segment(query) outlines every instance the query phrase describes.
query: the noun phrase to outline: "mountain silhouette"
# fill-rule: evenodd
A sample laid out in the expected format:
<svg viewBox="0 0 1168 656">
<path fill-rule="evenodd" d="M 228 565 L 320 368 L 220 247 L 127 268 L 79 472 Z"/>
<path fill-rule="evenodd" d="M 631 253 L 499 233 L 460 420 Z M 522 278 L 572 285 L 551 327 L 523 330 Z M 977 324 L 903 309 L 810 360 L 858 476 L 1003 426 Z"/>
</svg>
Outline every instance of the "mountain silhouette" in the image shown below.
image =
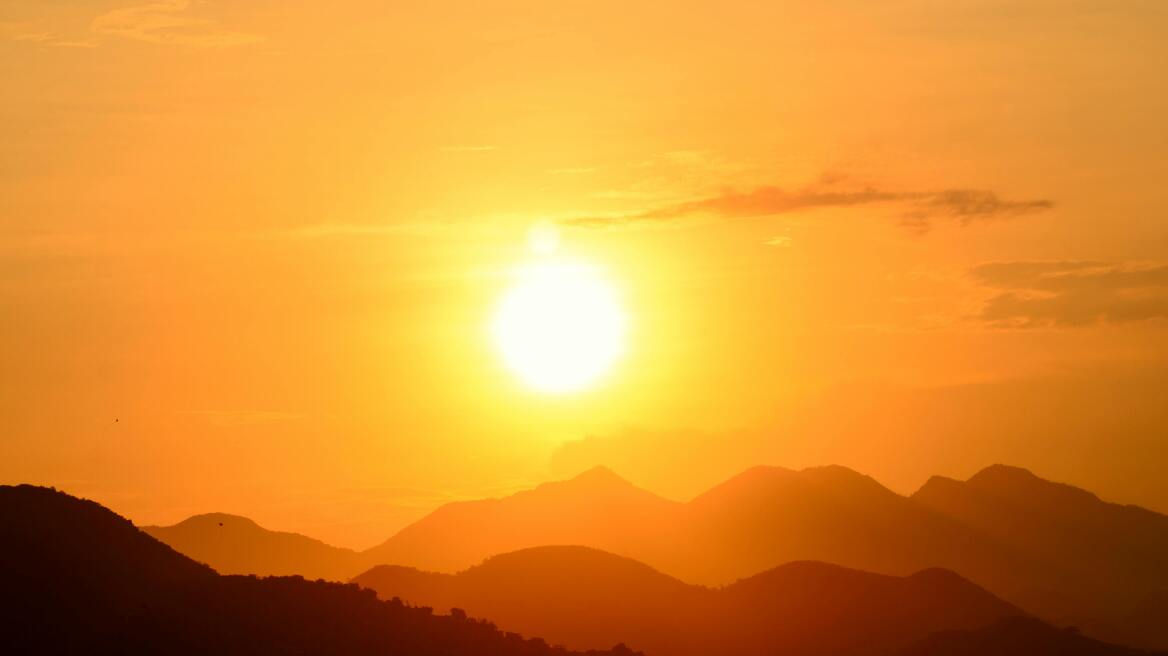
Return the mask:
<svg viewBox="0 0 1168 656">
<path fill-rule="evenodd" d="M 0 647 L 3 654 L 343 654 L 550 656 L 569 653 L 542 641 L 499 631 L 491 623 L 470 619 L 464 614 L 434 615 L 430 609 L 410 607 L 397 600 L 379 601 L 373 592 L 350 585 L 288 577 L 221 576 L 164 545 L 100 505 L 45 488 L 29 486 L 0 486 Z M 593 655 L 631 656 L 631 651 L 621 647 Z"/>
<path fill-rule="evenodd" d="M 903 496 L 848 468 L 832 466 L 796 470 L 755 466 L 687 502 L 674 502 L 640 489 L 605 468 L 595 468 L 569 480 L 549 483 L 507 497 L 446 504 L 350 562 L 345 555 L 333 566 L 312 560 L 296 573 L 343 572 L 350 577 L 381 563 L 449 573 L 465 570 L 496 554 L 553 544 L 582 545 L 626 556 L 689 583 L 723 585 L 791 561 L 813 560 L 900 577 L 931 568 L 951 569 L 1007 601 L 1058 625 L 1077 625 L 1087 634 L 1111 642 L 1168 649 L 1167 585 L 1168 517 L 1140 508 L 1106 503 L 1084 490 L 1044 480 L 1024 470 L 995 465 L 962 482 L 935 476 L 913 496 Z M 201 552 L 195 557 L 229 571 L 262 572 L 280 557 L 240 550 L 254 560 L 251 565 Z"/>
<path fill-rule="evenodd" d="M 605 468 L 596 467 L 570 480 L 546 483 L 504 498 L 450 503 L 402 530 L 388 540 L 362 554 L 368 564 L 403 564 L 429 570 L 456 571 L 474 565 L 490 555 L 549 544 L 584 544 L 615 553 L 634 554 L 653 547 L 655 535 L 652 527 L 667 526 L 676 513 L 678 504 L 636 487 Z"/>
<path fill-rule="evenodd" d="M 266 530 L 248 518 L 221 513 L 211 513 L 191 517 L 173 526 L 144 526 L 143 531 L 195 560 L 210 564 L 221 574 L 252 574 L 264 576 L 299 575 L 312 579 L 344 580 L 360 567 L 357 552 L 332 546 L 299 534 Z"/>
<path fill-rule="evenodd" d="M 1098 636 L 1159 648 L 1168 646 L 1168 517 L 1142 508 L 1104 502 L 1090 492 L 1075 487 L 1043 480 L 1025 469 L 994 464 L 963 482 L 934 476 L 911 498 L 918 504 L 957 519 L 998 542 L 1037 556 L 1047 567 L 1032 572 L 1030 593 L 1019 595 L 1024 604 L 1062 622 L 1076 624 Z"/>
<path fill-rule="evenodd" d="M 411 568 L 379 566 L 353 580 L 387 598 L 398 597 L 440 609 L 456 607 L 487 617 L 509 629 L 538 635 L 580 649 L 621 641 L 654 655 L 779 653 L 792 654 L 877 654 L 908 645 L 938 630 L 978 628 L 1023 612 L 951 572 L 931 569 L 906 577 L 891 577 L 814 562 L 789 563 L 717 590 L 681 582 L 634 560 L 584 547 L 548 546 L 499 555 L 456 575 L 421 572 Z"/>
<path fill-rule="evenodd" d="M 880 485 L 875 480 L 844 467 L 828 466 L 796 471 L 778 467 L 754 467 L 686 503 L 676 540 L 712 557 L 695 559 L 693 552 L 678 555 L 662 552 L 649 561 L 686 580 L 718 584 L 786 562 L 800 560 L 820 560 L 858 569 L 901 575 L 932 567 L 946 567 L 979 580 L 988 572 L 1029 567 L 1025 555 L 987 540 L 963 524 L 924 508 Z"/>
</svg>

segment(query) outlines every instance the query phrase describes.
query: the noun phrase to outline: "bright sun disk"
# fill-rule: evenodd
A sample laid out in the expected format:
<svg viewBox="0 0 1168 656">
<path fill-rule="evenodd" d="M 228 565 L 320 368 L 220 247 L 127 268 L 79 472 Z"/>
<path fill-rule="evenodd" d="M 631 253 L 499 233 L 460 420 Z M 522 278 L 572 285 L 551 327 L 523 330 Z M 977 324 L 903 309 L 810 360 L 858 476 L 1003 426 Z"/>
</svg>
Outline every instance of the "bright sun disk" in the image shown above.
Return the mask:
<svg viewBox="0 0 1168 656">
<path fill-rule="evenodd" d="M 560 394 L 579 390 L 589 385 L 609 370 L 623 351 L 626 323 L 625 315 L 612 289 L 595 270 L 582 264 L 559 261 L 542 261 L 521 268 L 517 281 L 505 294 L 495 314 L 492 326 L 493 337 L 506 365 L 526 383 L 540 392 Z"/>
</svg>

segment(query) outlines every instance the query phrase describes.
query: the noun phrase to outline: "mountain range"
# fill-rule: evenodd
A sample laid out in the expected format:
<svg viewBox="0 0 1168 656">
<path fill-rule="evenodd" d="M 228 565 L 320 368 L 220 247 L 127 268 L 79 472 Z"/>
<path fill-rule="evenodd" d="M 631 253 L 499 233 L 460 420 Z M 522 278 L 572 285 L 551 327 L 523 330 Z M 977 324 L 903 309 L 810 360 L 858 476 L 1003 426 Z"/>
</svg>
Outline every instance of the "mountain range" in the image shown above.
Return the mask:
<svg viewBox="0 0 1168 656">
<path fill-rule="evenodd" d="M 398 601 L 379 601 L 374 593 L 356 586 L 290 577 L 223 576 L 162 544 L 105 508 L 48 488 L 0 485 L 0 654 L 314 654 L 442 656 L 567 656 L 571 653 L 459 614 L 435 615 L 430 609 L 409 607 Z M 590 656 L 633 656 L 629 649 L 619 646 Z"/>
<path fill-rule="evenodd" d="M 950 569 L 1007 601 L 1058 625 L 1074 625 L 1096 638 L 1152 648 L 1168 648 L 1168 524 L 1166 516 L 1135 507 L 1106 503 L 1087 491 L 1042 479 L 1023 469 L 994 464 L 964 482 L 935 476 L 912 496 L 901 496 L 868 477 L 837 465 L 796 471 L 777 467 L 753 467 L 687 502 L 670 501 L 641 489 L 601 467 L 568 480 L 548 483 L 508 497 L 446 504 L 370 550 L 306 558 L 298 574 L 342 572 L 352 576 L 382 563 L 448 573 L 463 571 L 492 556 L 545 545 L 581 545 L 632 558 L 689 584 L 724 585 L 792 561 L 819 561 L 898 577 L 933 568 Z M 275 574 L 274 563 L 293 563 L 305 543 L 282 534 L 262 548 L 254 531 L 228 531 L 204 521 L 181 541 L 166 529 L 147 529 L 194 558 L 229 571 Z M 212 548 L 216 531 L 232 559 L 220 562 Z"/>
<path fill-rule="evenodd" d="M 581 649 L 624 642 L 650 653 L 683 656 L 718 653 L 851 654 L 887 653 L 906 647 L 937 631 L 980 628 L 1025 613 L 947 570 L 927 570 L 905 577 L 880 575 L 817 562 L 791 562 L 718 589 L 684 583 L 636 561 L 585 547 L 554 546 L 533 548 L 493 557 L 456 575 L 423 572 L 396 566 L 378 566 L 353 581 L 377 591 L 383 599 L 398 597 L 444 610 L 456 607 L 518 631 Z"/>
<path fill-rule="evenodd" d="M 400 599 L 378 600 L 374 591 L 357 585 L 289 578 L 223 575 L 178 553 L 100 505 L 47 488 L 0 485 L 0 653 L 39 654 L 93 653 L 394 655 L 403 656 L 569 656 L 576 653 L 469 616 L 461 606 L 439 615 L 430 607 L 408 605 Z M 430 574 L 404 568 L 379 568 L 362 578 L 369 585 L 398 585 L 412 597 L 459 598 L 497 615 L 502 623 L 544 628 L 554 640 L 596 641 L 624 633 L 653 646 L 652 656 L 713 654 L 741 656 L 772 653 L 871 656 L 953 656 L 980 653 L 1076 656 L 1136 656 L 1143 652 L 1101 643 L 1022 615 L 1020 611 L 951 572 L 931 569 L 905 578 L 871 574 L 820 563 L 791 563 L 718 590 L 683 583 L 629 559 L 582 547 L 545 547 L 499 556 L 458 575 Z M 635 656 L 623 643 L 608 650 L 587 650 L 589 656 Z"/>
</svg>

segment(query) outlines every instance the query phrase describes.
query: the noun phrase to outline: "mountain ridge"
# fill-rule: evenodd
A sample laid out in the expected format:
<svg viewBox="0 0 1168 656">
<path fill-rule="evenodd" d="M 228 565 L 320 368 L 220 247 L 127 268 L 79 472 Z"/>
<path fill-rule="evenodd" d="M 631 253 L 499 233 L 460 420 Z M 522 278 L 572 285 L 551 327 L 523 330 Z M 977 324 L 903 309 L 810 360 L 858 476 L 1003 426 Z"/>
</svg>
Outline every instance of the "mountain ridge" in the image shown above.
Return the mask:
<svg viewBox="0 0 1168 656">
<path fill-rule="evenodd" d="M 459 572 L 495 555 L 543 545 L 576 543 L 629 557 L 688 582 L 723 585 L 789 561 L 818 560 L 869 571 L 903 576 L 933 566 L 953 570 L 1009 601 L 1056 623 L 1080 625 L 1086 633 L 1109 640 L 1154 647 L 1168 647 L 1168 618 L 1155 602 L 1168 586 L 1160 545 L 1168 553 L 1168 517 L 1142 508 L 1109 503 L 1084 490 L 1044 480 L 1025 469 L 998 464 L 984 468 L 965 481 L 935 476 L 908 497 L 889 490 L 868 476 L 837 465 L 798 470 L 769 466 L 752 467 L 686 502 L 671 501 L 640 489 L 608 468 L 594 468 L 568 480 L 551 482 L 506 497 L 447 504 L 360 555 L 345 572 L 350 577 L 380 563 L 407 565 L 430 571 Z"/>
<path fill-rule="evenodd" d="M 688 584 L 631 559 L 586 547 L 561 545 L 532 548 L 496 556 L 456 574 L 439 574 L 398 567 L 377 567 L 353 579 L 357 584 L 377 590 L 382 598 L 397 597 L 440 609 L 458 607 L 524 633 L 540 634 L 575 648 L 587 648 L 616 639 L 651 654 L 694 655 L 713 653 L 749 653 L 778 649 L 789 654 L 809 654 L 830 647 L 832 652 L 876 653 L 902 647 L 941 629 L 976 628 L 1023 612 L 951 572 L 927 571 L 904 577 L 894 577 L 811 561 L 785 564 L 718 589 Z M 587 618 L 586 623 L 572 624 L 571 617 Z M 573 590 L 566 600 L 562 590 Z"/>
<path fill-rule="evenodd" d="M 223 576 L 173 550 L 101 505 L 51 489 L 31 486 L 0 486 L 0 637 L 0 653 L 43 654 L 109 653 L 224 654 L 337 654 L 375 656 L 404 653 L 416 656 L 568 656 L 569 652 L 548 646 L 545 641 L 504 633 L 491 624 L 461 615 L 435 615 L 428 609 L 407 607 L 400 602 L 379 601 L 372 592 L 350 585 L 288 577 Z M 633 656 L 627 648 L 591 652 L 591 656 Z"/>
</svg>

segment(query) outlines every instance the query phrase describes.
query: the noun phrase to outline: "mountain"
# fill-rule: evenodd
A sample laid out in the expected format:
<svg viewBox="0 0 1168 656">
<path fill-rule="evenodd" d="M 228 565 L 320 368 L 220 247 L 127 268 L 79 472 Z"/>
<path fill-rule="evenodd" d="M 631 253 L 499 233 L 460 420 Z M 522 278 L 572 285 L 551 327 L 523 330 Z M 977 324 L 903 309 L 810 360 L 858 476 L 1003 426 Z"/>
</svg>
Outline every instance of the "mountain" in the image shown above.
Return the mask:
<svg viewBox="0 0 1168 656">
<path fill-rule="evenodd" d="M 994 464 L 965 481 L 933 476 L 912 498 L 915 503 L 966 524 L 994 540 L 1047 562 L 1046 576 L 1033 576 L 1030 593 L 1019 595 L 1024 604 L 1063 622 L 1076 624 L 1093 634 L 1155 648 L 1168 648 L 1168 517 L 1142 508 L 1105 502 L 1086 490 L 1041 479 L 1025 469 Z"/>
<path fill-rule="evenodd" d="M 144 526 L 143 531 L 195 560 L 209 564 L 221 574 L 252 574 L 264 576 L 299 575 L 312 579 L 344 580 L 360 569 L 357 552 L 332 546 L 299 534 L 269 531 L 247 518 L 220 513 L 193 516 L 173 526 Z"/>
<path fill-rule="evenodd" d="M 907 577 L 884 576 L 816 562 L 789 563 L 718 590 L 684 583 L 633 560 L 585 547 L 555 546 L 528 549 L 493 557 L 456 575 L 420 572 L 411 568 L 380 566 L 356 578 L 353 582 L 375 589 L 382 598 L 396 597 L 441 609 L 457 607 L 489 618 L 510 630 L 540 635 L 577 649 L 623 641 L 652 655 L 746 654 L 753 653 L 815 654 L 876 654 L 911 644 L 938 630 L 977 628 L 1023 612 L 951 572 L 930 569 Z"/>
<path fill-rule="evenodd" d="M 1008 601 L 1059 625 L 1076 625 L 1093 637 L 1152 648 L 1168 648 L 1168 578 L 1167 517 L 1144 509 L 1107 503 L 1083 490 L 1043 480 L 1024 470 L 994 465 L 963 482 L 936 476 L 910 498 L 893 492 L 871 478 L 840 466 L 799 469 L 753 467 L 683 504 L 668 500 L 638 488 L 605 468 L 596 468 L 569 480 L 549 483 L 504 498 L 446 504 L 353 560 L 339 555 L 335 565 L 308 559 L 295 573 L 339 572 L 348 577 L 382 563 L 450 573 L 470 568 L 492 555 L 552 544 L 577 544 L 627 556 L 689 583 L 723 585 L 788 561 L 815 560 L 901 577 L 928 568 L 949 568 Z M 250 565 L 192 548 L 159 533 L 174 546 L 225 571 L 261 571 L 280 558 L 257 549 Z M 214 535 L 218 527 L 204 525 L 203 532 Z"/>
<path fill-rule="evenodd" d="M 45 488 L 0 485 L 0 654 L 150 653 L 185 654 L 407 654 L 414 656 L 496 655 L 501 656 L 563 656 L 569 652 L 548 646 L 544 641 L 501 632 L 489 623 L 469 619 L 464 614 L 434 615 L 431 610 L 377 600 L 375 593 L 350 585 L 307 581 L 298 577 L 265 578 L 220 575 L 164 545 L 100 505 Z M 622 647 L 595 654 L 631 656 L 632 652 Z"/>
<path fill-rule="evenodd" d="M 683 553 L 656 553 L 647 561 L 686 580 L 720 584 L 788 561 L 819 560 L 864 570 L 901 575 L 936 566 L 952 569 L 981 582 L 998 582 L 995 573 L 1032 567 L 1025 555 L 989 540 L 961 523 L 920 506 L 880 485 L 873 479 L 843 467 L 831 466 L 795 471 L 778 467 L 755 467 L 702 494 L 686 504 L 674 540 L 691 548 Z"/>
<path fill-rule="evenodd" d="M 366 564 L 396 564 L 449 573 L 472 566 L 490 555 L 549 544 L 578 544 L 628 556 L 689 582 L 719 585 L 792 560 L 822 560 L 855 568 L 902 575 L 930 567 L 947 567 L 971 576 L 995 580 L 987 574 L 1043 566 L 1028 561 L 1025 555 L 989 540 L 963 524 L 915 504 L 869 478 L 839 466 L 795 471 L 776 467 L 755 467 L 687 503 L 672 502 L 640 489 L 606 469 L 598 467 L 568 481 L 550 483 L 505 498 L 447 504 L 361 556 Z"/>
<path fill-rule="evenodd" d="M 598 467 L 569 480 L 546 483 L 504 498 L 451 503 L 441 507 L 362 555 L 367 564 L 399 564 L 440 571 L 457 571 L 478 563 L 488 556 L 530 547 L 552 544 L 584 544 L 615 553 L 635 554 L 660 548 L 660 535 L 673 521 L 681 505 L 640 489 L 604 468 Z"/>
</svg>

